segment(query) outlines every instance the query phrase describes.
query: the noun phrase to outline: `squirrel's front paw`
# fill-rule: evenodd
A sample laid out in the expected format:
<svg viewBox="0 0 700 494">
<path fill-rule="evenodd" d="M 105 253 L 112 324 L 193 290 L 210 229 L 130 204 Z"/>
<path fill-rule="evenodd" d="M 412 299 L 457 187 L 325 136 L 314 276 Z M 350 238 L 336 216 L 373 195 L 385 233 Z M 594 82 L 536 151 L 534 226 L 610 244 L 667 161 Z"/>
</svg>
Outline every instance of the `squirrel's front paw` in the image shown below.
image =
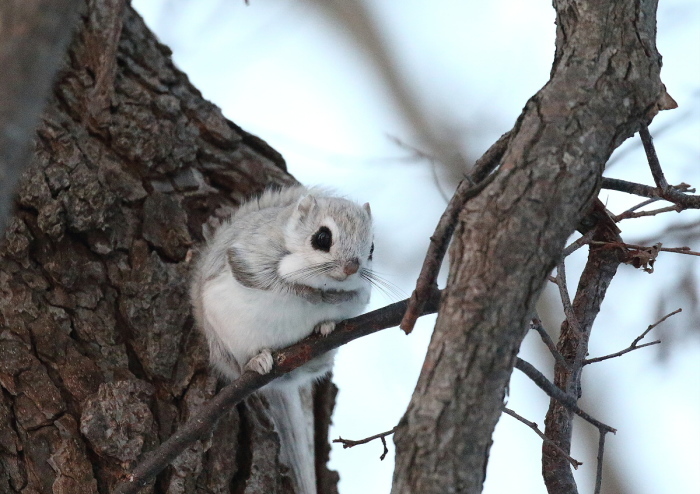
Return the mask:
<svg viewBox="0 0 700 494">
<path fill-rule="evenodd" d="M 271 371 L 273 364 L 273 360 L 270 349 L 264 348 L 245 365 L 244 369 L 254 371 L 262 375 L 269 373 Z"/>
<path fill-rule="evenodd" d="M 327 336 L 329 334 L 335 329 L 336 325 L 335 321 L 325 321 L 317 324 L 314 328 L 314 332 L 319 333 L 323 336 Z"/>
</svg>

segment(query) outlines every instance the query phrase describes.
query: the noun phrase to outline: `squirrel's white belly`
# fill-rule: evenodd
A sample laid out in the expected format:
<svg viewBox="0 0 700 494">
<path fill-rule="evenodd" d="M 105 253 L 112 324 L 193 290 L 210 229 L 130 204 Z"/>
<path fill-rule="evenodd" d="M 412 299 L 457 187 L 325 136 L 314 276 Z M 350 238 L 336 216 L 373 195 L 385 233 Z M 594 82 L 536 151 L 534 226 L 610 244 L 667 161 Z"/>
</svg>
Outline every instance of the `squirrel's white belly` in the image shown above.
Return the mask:
<svg viewBox="0 0 700 494">
<path fill-rule="evenodd" d="M 205 319 L 240 365 L 243 365 L 263 348 L 278 349 L 288 346 L 310 335 L 313 331 L 315 325 L 324 321 L 339 321 L 359 314 L 364 306 L 365 301 L 353 301 L 336 304 L 313 304 L 295 295 L 246 288 L 239 284 L 230 273 L 225 272 L 205 283 L 203 289 L 203 302 Z"/>
</svg>

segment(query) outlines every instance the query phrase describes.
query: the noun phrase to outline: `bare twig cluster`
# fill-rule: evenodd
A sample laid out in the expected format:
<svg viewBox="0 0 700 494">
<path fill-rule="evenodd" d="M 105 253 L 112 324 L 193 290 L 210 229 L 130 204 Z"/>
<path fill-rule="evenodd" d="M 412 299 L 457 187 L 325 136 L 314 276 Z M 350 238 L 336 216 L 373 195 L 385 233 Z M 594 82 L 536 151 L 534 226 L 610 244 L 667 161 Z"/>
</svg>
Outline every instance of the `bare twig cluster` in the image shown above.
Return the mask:
<svg viewBox="0 0 700 494">
<path fill-rule="evenodd" d="M 530 327 L 536 330 L 555 359 L 555 379 L 553 383 L 531 365 L 518 357 L 514 365 L 552 398 L 544 434 L 532 423 L 506 407 L 503 411 L 531 427 L 543 440 L 543 468 L 548 488 L 563 483 L 574 484 L 568 465 L 577 468 L 581 463 L 569 456 L 573 415 L 577 415 L 596 427 L 599 432 L 595 492 L 599 493 L 601 488 L 605 435 L 616 430 L 590 416 L 576 405 L 581 389 L 581 371 L 585 365 L 624 355 L 634 350 L 660 343 L 656 341 L 640 344 L 641 340 L 656 326 L 680 310 L 672 312 L 648 328 L 625 349 L 603 357 L 587 359 L 588 341 L 592 327 L 608 286 L 620 263 L 626 263 L 651 273 L 659 251 L 699 255 L 687 247 L 664 249 L 660 243 L 650 247 L 628 244 L 619 237 L 620 230 L 613 224 L 622 220 L 700 207 L 700 197 L 687 194 L 695 191 L 688 184 L 670 186 L 665 179 L 647 127 L 643 124 L 640 132 L 656 187 L 605 178 L 602 186 L 650 198 L 619 215 L 613 216 L 597 201 L 584 224 L 591 225 L 583 235 L 564 249 L 555 277 L 549 277 L 558 287 L 566 318 L 563 324 L 558 344 L 554 343 L 535 314 Z M 438 272 L 456 223 L 458 214 L 472 195 L 476 195 L 480 189 L 471 176 L 460 184 L 436 228 L 419 277 L 401 325 L 407 333 L 411 330 L 426 294 L 435 289 Z M 573 301 L 569 298 L 564 258 L 585 245 L 589 245 L 590 253 L 588 263 L 581 278 Z M 504 135 L 480 161 L 490 173 L 496 165 L 507 145 L 508 135 Z M 649 211 L 637 211 L 642 207 L 660 200 L 670 201 L 674 205 Z"/>
<path fill-rule="evenodd" d="M 584 245 L 590 245 L 589 258 L 572 301 L 568 294 L 564 261 L 558 264 L 556 278 L 549 278 L 557 284 L 566 319 L 562 325 L 559 341 L 556 345 L 551 340 L 536 316 L 530 326 L 538 332 L 555 359 L 555 377 L 554 384 L 572 399 L 577 400 L 581 395 L 581 373 L 585 365 L 618 357 L 635 350 L 660 343 L 659 340 L 641 344 L 641 340 L 656 326 L 681 310 L 672 312 L 650 326 L 625 349 L 602 357 L 587 359 L 589 338 L 593 323 L 606 292 L 619 264 L 625 263 L 652 273 L 659 251 L 696 255 L 689 247 L 663 248 L 660 242 L 650 247 L 624 243 L 617 232 L 610 228 L 594 228 L 583 235 L 564 250 L 562 259 Z M 631 183 L 604 179 L 602 186 L 652 198 L 612 218 L 616 223 L 626 219 L 661 214 L 667 212 L 700 207 L 699 197 L 686 194 L 695 191 L 686 184 L 674 187 L 669 185 L 664 176 L 647 127 L 642 125 L 640 133 L 656 188 Z M 554 398 L 551 403 L 546 419 L 545 435 L 556 444 L 558 448 L 552 448 L 546 441 L 543 445 L 543 468 L 545 481 L 550 492 L 558 485 L 575 485 L 568 466 L 560 460 L 562 448 L 568 455 L 571 438 L 571 408 L 565 406 L 563 400 Z M 607 432 L 615 432 L 607 426 L 587 420 L 599 429 L 595 490 L 598 494 L 601 488 L 605 439 Z M 662 199 L 672 202 L 672 206 L 646 211 L 636 212 L 640 208 Z M 530 376 L 533 380 L 542 378 L 538 376 Z"/>
</svg>

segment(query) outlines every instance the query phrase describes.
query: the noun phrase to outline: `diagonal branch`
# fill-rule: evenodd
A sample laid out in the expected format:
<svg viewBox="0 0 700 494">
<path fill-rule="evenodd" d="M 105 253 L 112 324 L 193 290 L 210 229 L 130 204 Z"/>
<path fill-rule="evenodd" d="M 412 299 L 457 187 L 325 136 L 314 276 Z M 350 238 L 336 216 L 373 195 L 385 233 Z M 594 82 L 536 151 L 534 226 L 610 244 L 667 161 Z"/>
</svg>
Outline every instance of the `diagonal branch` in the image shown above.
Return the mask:
<svg viewBox="0 0 700 494">
<path fill-rule="evenodd" d="M 458 215 L 467 201 L 481 192 L 490 182 L 489 174 L 497 165 L 506 149 L 510 136 L 510 131 L 500 137 L 475 164 L 474 168 L 467 178 L 461 181 L 447 207 L 440 219 L 434 233 L 430 239 L 430 244 L 414 290 L 410 298 L 407 310 L 399 326 L 408 334 L 413 330 L 417 317 L 421 314 L 423 306 L 432 290 L 437 289 L 437 277 L 448 246 L 456 225 Z"/>
<path fill-rule="evenodd" d="M 513 417 L 533 430 L 542 440 L 555 448 L 561 455 L 567 459 L 574 469 L 578 469 L 578 466 L 582 465 L 583 463 L 576 460 L 569 455 L 561 448 L 544 434 L 538 427 L 536 423 L 528 420 L 507 407 L 503 407 L 503 412 Z"/>
<path fill-rule="evenodd" d="M 592 229 L 567 246 L 563 251 L 562 258 L 566 258 L 581 247 L 590 243 L 595 233 L 595 229 Z"/>
<path fill-rule="evenodd" d="M 262 375 L 249 371 L 244 373 L 240 378 L 223 388 L 215 397 L 200 408 L 196 414 L 160 446 L 146 455 L 125 481 L 115 489 L 114 494 L 135 494 L 152 480 L 192 443 L 210 433 L 219 418 L 236 404 L 273 380 L 295 369 L 326 352 L 339 347 L 355 339 L 398 325 L 409 301 L 405 300 L 339 323 L 331 334 L 325 337 L 313 335 L 291 346 L 273 353 L 274 366 L 270 374 Z M 425 304 L 423 314 L 434 313 L 438 308 L 440 292 L 435 290 Z"/>
<path fill-rule="evenodd" d="M 602 431 L 616 433 L 615 429 L 599 421 L 578 407 L 576 398 L 566 393 L 556 386 L 531 364 L 518 357 L 514 366 L 528 377 L 550 397 L 572 412 Z"/>
<path fill-rule="evenodd" d="M 538 332 L 544 344 L 545 344 L 556 361 L 560 363 L 561 365 L 568 366 L 568 364 L 556 347 L 555 343 L 553 341 L 543 326 L 541 321 L 536 313 L 535 316 L 532 318 L 530 328 Z"/>
<path fill-rule="evenodd" d="M 652 175 L 658 188 L 664 191 L 669 187 L 669 185 L 665 178 L 655 149 L 653 143 L 652 137 L 646 124 L 642 122 L 640 125 L 640 135 L 644 148 Z"/>
<path fill-rule="evenodd" d="M 565 263 L 563 259 L 562 259 L 557 267 L 557 273 L 555 281 L 559 291 L 562 304 L 566 317 L 568 323 L 575 333 L 580 333 L 580 328 L 578 319 L 574 311 L 568 291 Z"/>
</svg>

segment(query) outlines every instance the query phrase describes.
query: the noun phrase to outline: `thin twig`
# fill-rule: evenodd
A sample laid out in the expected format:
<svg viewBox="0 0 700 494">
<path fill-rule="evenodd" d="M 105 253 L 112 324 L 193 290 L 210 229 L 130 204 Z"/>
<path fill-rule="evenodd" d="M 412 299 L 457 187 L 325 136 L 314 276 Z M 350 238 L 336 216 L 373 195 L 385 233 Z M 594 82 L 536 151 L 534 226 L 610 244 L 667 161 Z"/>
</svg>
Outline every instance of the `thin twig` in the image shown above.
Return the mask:
<svg viewBox="0 0 700 494">
<path fill-rule="evenodd" d="M 507 407 L 503 407 L 503 412 L 515 418 L 533 430 L 543 441 L 556 449 L 561 455 L 567 459 L 574 469 L 578 469 L 578 466 L 583 465 L 583 463 L 578 461 L 570 456 L 562 448 L 549 438 L 538 428 L 537 424 L 526 419 Z"/>
<path fill-rule="evenodd" d="M 597 420 L 578 407 L 576 398 L 564 392 L 547 379 L 542 373 L 529 363 L 516 356 L 516 362 L 515 367 L 522 372 L 528 377 L 549 396 L 577 415 L 593 425 L 600 430 L 604 430 L 608 432 L 617 433 L 615 429 Z"/>
<path fill-rule="evenodd" d="M 644 201 L 630 208 L 619 215 L 616 216 L 615 219 L 617 222 L 617 218 L 626 214 L 627 213 L 631 213 L 641 208 L 658 201 L 662 199 L 659 198 L 652 198 Z"/>
<path fill-rule="evenodd" d="M 468 177 L 461 181 L 442 215 L 430 240 L 430 244 L 414 290 L 409 300 L 408 307 L 400 325 L 401 329 L 408 335 L 413 329 L 417 318 L 421 313 L 423 305 L 431 292 L 437 288 L 437 277 L 457 222 L 458 216 L 467 201 L 480 193 L 493 179 L 495 175 L 490 173 L 497 165 L 507 146 L 510 136 L 509 132 L 500 137 L 476 163 Z"/>
<path fill-rule="evenodd" d="M 575 241 L 568 245 L 564 250 L 562 254 L 562 258 L 566 258 L 574 252 L 583 246 L 591 242 L 594 236 L 596 231 L 595 229 L 591 229 L 585 234 L 580 237 Z"/>
<path fill-rule="evenodd" d="M 613 217 L 614 222 L 618 222 L 626 218 L 630 214 L 634 212 L 643 207 L 658 201 L 662 199 L 659 198 L 650 198 L 640 203 Z"/>
<path fill-rule="evenodd" d="M 682 112 L 675 113 L 675 118 L 669 120 L 663 123 L 659 123 L 655 122 L 655 135 L 657 138 L 670 131 L 677 129 L 680 123 L 682 122 L 690 116 L 695 114 L 691 111 L 695 108 L 691 107 Z M 632 145 L 622 148 L 618 148 L 618 152 L 606 163 L 606 170 L 623 160 L 623 158 L 632 152 L 637 150 L 639 146 L 639 141 L 630 141 Z"/>
<path fill-rule="evenodd" d="M 671 248 L 659 247 L 659 251 L 683 254 L 696 256 L 700 256 L 700 252 L 697 252 L 690 249 L 690 247 L 684 246 L 683 247 Z M 629 244 L 625 243 L 624 245 L 628 248 L 635 249 L 649 249 L 650 247 L 643 246 L 634 244 Z"/>
<path fill-rule="evenodd" d="M 657 186 L 662 190 L 666 190 L 669 186 L 664 175 L 656 152 L 653 144 L 653 140 L 646 124 L 645 123 L 641 123 L 639 132 L 644 148 L 652 175 Z"/>
<path fill-rule="evenodd" d="M 568 290 L 566 278 L 565 265 L 563 258 L 557 267 L 557 274 L 555 280 L 555 282 L 558 286 L 563 307 L 567 320 L 572 329 L 578 334 L 580 333 L 580 327 L 572 305 Z"/>
<path fill-rule="evenodd" d="M 570 367 L 568 363 L 557 349 L 555 344 L 543 326 L 541 321 L 536 313 L 535 316 L 532 318 L 530 328 L 538 332 L 543 342 L 547 347 L 552 355 L 559 363 L 567 368 Z"/>
<path fill-rule="evenodd" d="M 674 211 L 676 212 L 680 212 L 679 206 L 675 205 L 666 207 L 653 210 L 644 211 L 636 212 L 625 212 L 615 217 L 614 219 L 615 223 L 625 219 L 631 219 L 635 218 L 644 217 L 654 216 L 662 213 Z"/>
<path fill-rule="evenodd" d="M 341 443 L 344 449 L 353 447 L 358 445 L 365 444 L 376 439 L 381 439 L 384 449 L 382 455 L 380 456 L 380 460 L 384 459 L 388 453 L 388 449 L 386 443 L 386 436 L 393 434 L 399 426 L 396 426 L 390 430 L 386 432 L 381 433 L 359 440 L 354 440 L 344 439 L 340 437 L 332 441 L 334 443 Z"/>
<path fill-rule="evenodd" d="M 597 457 L 596 476 L 594 494 L 600 494 L 602 484 L 603 462 L 604 448 L 606 431 L 600 430 L 599 433 L 599 441 Z"/>
<path fill-rule="evenodd" d="M 211 400 L 199 408 L 197 413 L 156 449 L 146 454 L 128 477 L 114 490 L 114 494 L 136 494 L 152 480 L 191 444 L 209 434 L 220 417 L 236 404 L 273 380 L 295 369 L 326 352 L 339 347 L 357 338 L 398 325 L 409 301 L 405 300 L 339 323 L 334 331 L 327 336 L 314 335 L 286 348 L 273 353 L 274 366 L 270 373 L 263 375 L 250 371 L 246 372 L 238 379 L 225 387 Z M 424 314 L 436 312 L 439 304 L 440 291 L 434 291 L 424 307 Z"/>
<path fill-rule="evenodd" d="M 623 247 L 628 249 L 645 250 L 653 248 L 651 247 L 621 242 L 613 242 L 591 241 L 590 244 L 593 245 L 597 245 L 615 247 Z M 687 245 L 682 247 L 672 248 L 658 247 L 659 251 L 683 254 L 696 256 L 700 256 L 700 252 L 692 251 Z"/>
<path fill-rule="evenodd" d="M 658 321 L 651 325 L 649 325 L 643 333 L 633 340 L 630 346 L 618 352 L 604 356 L 584 360 L 582 365 L 586 365 L 618 357 L 635 350 L 661 343 L 661 341 L 657 340 L 639 345 L 639 343 L 650 331 L 670 317 L 678 313 L 682 312 L 682 308 L 680 308 L 666 315 Z"/>
<path fill-rule="evenodd" d="M 682 308 L 680 308 L 671 312 L 664 316 L 659 320 L 651 325 L 649 325 L 645 331 L 638 337 L 633 341 L 632 345 L 636 344 L 640 341 L 653 329 L 674 315 L 682 312 Z"/>
<path fill-rule="evenodd" d="M 625 349 L 618 352 L 601 357 L 594 358 L 590 359 L 586 359 L 583 361 L 583 365 L 586 365 L 599 362 L 613 358 L 619 357 L 629 352 L 650 346 L 656 345 L 661 343 L 660 339 L 643 344 L 631 346 Z"/>
</svg>

